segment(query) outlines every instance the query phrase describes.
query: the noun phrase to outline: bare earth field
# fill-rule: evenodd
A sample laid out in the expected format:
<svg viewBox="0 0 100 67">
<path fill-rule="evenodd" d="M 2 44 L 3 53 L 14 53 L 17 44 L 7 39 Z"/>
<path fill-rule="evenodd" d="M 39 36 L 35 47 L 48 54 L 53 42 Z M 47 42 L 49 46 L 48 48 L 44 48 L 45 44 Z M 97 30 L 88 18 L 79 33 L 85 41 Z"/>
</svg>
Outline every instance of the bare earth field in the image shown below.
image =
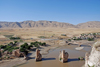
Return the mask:
<svg viewBox="0 0 100 67">
<path fill-rule="evenodd" d="M 85 29 L 69 28 L 68 29 L 64 28 L 50 28 L 46 27 L 48 28 L 26 28 L 28 29 L 21 28 L 17 29 L 19 28 L 15 29 L 17 28 L 13 29 L 0 29 L 0 40 L 3 39 L 7 38 L 3 35 L 11 35 L 16 37 L 17 36 L 25 39 L 30 38 L 38 38 L 38 36 L 44 36 L 49 37 L 53 35 L 55 37 L 60 37 L 62 33 L 63 34 L 67 34 L 67 37 L 70 37 L 74 35 L 78 35 L 83 33 L 87 33 L 100 32 L 100 29 L 99 28 Z"/>
<path fill-rule="evenodd" d="M 46 54 L 48 55 L 43 55 L 44 60 L 42 61 L 44 62 L 34 62 L 34 59 L 33 59 L 27 61 L 29 62 L 22 60 L 23 59 L 18 59 L 12 60 L 8 62 L 8 61 L 5 63 L 1 62 L 3 63 L 0 63 L 0 67 L 12 67 L 12 62 L 13 64 L 13 66 L 20 64 L 24 62 L 27 62 L 27 63 L 23 65 L 19 65 L 19 67 L 26 67 L 30 65 L 30 67 L 52 67 L 50 66 L 55 67 L 53 66 L 58 67 L 67 67 L 65 66 L 72 67 L 81 67 L 84 63 L 86 61 L 78 61 L 76 58 L 80 56 L 84 57 L 85 56 L 85 52 L 90 52 L 91 48 L 89 45 L 89 47 L 87 46 L 86 45 L 88 45 L 88 42 L 86 41 L 82 41 L 82 42 L 84 49 L 83 49 L 79 51 L 75 50 L 75 49 L 78 45 L 65 46 L 61 43 L 58 43 L 61 41 L 46 41 L 45 39 L 45 42 L 49 45 L 46 47 L 41 47 L 41 49 L 40 49 L 42 54 Z M 16 28 L 18 29 L 0 29 L 0 45 L 6 45 L 10 42 L 13 42 L 13 40 L 11 40 L 7 37 L 4 35 L 9 35 L 17 37 L 21 37 L 22 41 L 23 42 L 18 43 L 21 45 L 21 43 L 28 42 L 28 43 L 36 41 L 40 41 L 44 42 L 41 40 L 40 40 L 39 36 L 44 36 L 48 38 L 46 39 L 58 39 L 60 37 L 64 38 L 68 38 L 79 35 L 80 34 L 85 33 L 89 33 L 100 32 L 100 31 L 99 27 L 97 30 L 97 28 L 91 29 L 83 29 L 71 28 L 65 29 L 67 28 L 26 28 L 28 29 L 18 28 L 20 29 Z M 58 61 L 58 57 L 60 49 L 61 50 L 62 50 L 65 49 L 68 53 L 69 51 L 70 56 L 69 54 L 69 61 L 66 65 L 66 63 L 63 64 Z M 29 57 L 33 57 L 34 58 L 35 54 L 35 52 L 30 52 L 31 56 L 30 54 Z M 65 34 L 68 36 L 61 36 L 61 34 Z M 92 45 L 95 42 L 91 42 Z M 79 44 L 79 42 L 76 43 Z M 54 49 L 52 50 L 49 49 Z M 48 52 L 49 50 L 49 54 Z M 51 37 L 52 36 L 54 37 Z M 85 44 L 85 47 L 84 46 Z"/>
</svg>

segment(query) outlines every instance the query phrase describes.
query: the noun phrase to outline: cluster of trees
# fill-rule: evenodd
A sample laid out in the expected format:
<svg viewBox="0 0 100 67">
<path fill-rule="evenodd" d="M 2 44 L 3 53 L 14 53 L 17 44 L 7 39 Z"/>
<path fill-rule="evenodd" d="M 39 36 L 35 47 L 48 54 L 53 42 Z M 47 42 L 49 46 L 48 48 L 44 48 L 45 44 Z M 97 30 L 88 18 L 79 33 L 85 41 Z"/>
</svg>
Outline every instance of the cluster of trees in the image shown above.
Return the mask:
<svg viewBox="0 0 100 67">
<path fill-rule="evenodd" d="M 0 48 L 5 50 L 2 51 L 5 52 L 6 51 L 11 52 L 16 49 L 19 49 L 19 47 L 16 47 L 12 46 L 14 47 L 7 45 L 0 45 Z"/>
<path fill-rule="evenodd" d="M 31 42 L 32 47 L 34 44 L 35 47 L 39 47 L 39 45 L 42 46 L 46 46 L 46 45 L 45 41 L 44 43 L 39 42 L 35 41 L 37 42 Z"/>
<path fill-rule="evenodd" d="M 20 46 L 20 51 L 25 53 L 27 56 L 28 52 L 27 50 L 28 50 L 32 47 L 34 46 L 28 45 L 28 43 L 24 43 L 24 44 Z"/>
<path fill-rule="evenodd" d="M 99 35 L 100 35 L 100 31 L 99 33 L 90 33 L 86 34 L 84 33 L 80 35 L 85 37 L 83 37 L 83 39 L 82 38 L 78 38 L 74 37 L 71 39 L 75 40 L 83 40 L 84 39 L 89 41 L 94 41 L 94 40 L 98 34 Z M 87 37 L 90 35 L 92 37 Z"/>
<path fill-rule="evenodd" d="M 20 37 L 10 37 L 11 40 L 20 39 Z"/>
<path fill-rule="evenodd" d="M 93 36 L 100 34 L 100 33 L 87 33 L 89 34 L 82 33 L 81 36 L 88 35 L 86 36 L 91 35 L 95 35 Z"/>
<path fill-rule="evenodd" d="M 45 46 L 46 46 L 46 43 L 36 42 L 38 41 L 34 42 L 31 42 L 29 46 L 28 43 L 24 43 L 24 44 L 20 46 L 20 51 L 25 53 L 26 54 L 29 52 L 26 50 L 30 50 L 31 46 L 32 48 L 33 46 L 38 48 L 40 46 L 38 45 Z"/>
<path fill-rule="evenodd" d="M 90 41 L 94 41 L 94 38 L 89 38 L 86 40 Z"/>
<path fill-rule="evenodd" d="M 12 42 L 9 43 L 8 46 L 16 46 L 17 45 L 17 41 L 14 41 L 14 43 Z"/>
<path fill-rule="evenodd" d="M 81 40 L 83 39 L 79 38 L 74 37 L 74 38 L 71 39 L 75 40 Z"/>
<path fill-rule="evenodd" d="M 83 40 L 80 38 L 71 38 L 73 39 L 68 39 L 68 41 L 75 40 Z M 94 41 L 94 38 L 87 38 L 88 41 Z"/>
<path fill-rule="evenodd" d="M 24 43 L 24 44 L 19 47 L 21 48 L 17 47 L 16 48 L 17 42 L 18 41 L 13 41 L 15 42 L 11 42 L 7 45 L 0 45 L 0 49 L 4 49 L 3 52 L 7 51 L 10 52 L 11 52 L 16 49 L 20 49 L 20 51 L 26 53 L 24 54 L 28 54 L 28 49 L 29 51 L 32 46 L 33 48 L 33 46 L 38 48 L 40 46 L 46 46 L 46 43 L 45 42 L 43 43 L 35 41 L 37 42 L 31 42 L 29 46 L 28 43 Z"/>
<path fill-rule="evenodd" d="M 3 49 L 5 50 L 2 52 L 6 51 L 11 52 L 16 49 L 19 49 L 19 47 L 16 47 L 17 43 L 17 41 L 15 41 L 13 42 L 15 43 L 11 42 L 7 45 L 0 45 L 0 48 Z"/>
<path fill-rule="evenodd" d="M 29 50 L 31 46 L 32 47 L 34 46 L 29 45 L 27 44 L 29 43 L 25 43 L 19 47 L 24 48 Z"/>
</svg>

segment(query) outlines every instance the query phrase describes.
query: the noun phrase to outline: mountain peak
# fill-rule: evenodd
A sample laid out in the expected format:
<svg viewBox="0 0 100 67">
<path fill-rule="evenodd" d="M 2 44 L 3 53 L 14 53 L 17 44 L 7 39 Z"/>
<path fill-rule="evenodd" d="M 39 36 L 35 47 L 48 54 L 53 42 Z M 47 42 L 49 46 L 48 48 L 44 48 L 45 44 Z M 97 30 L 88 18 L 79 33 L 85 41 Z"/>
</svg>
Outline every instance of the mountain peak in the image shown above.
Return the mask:
<svg viewBox="0 0 100 67">
<path fill-rule="evenodd" d="M 9 22 L 1 21 L 0 24 L 0 28 L 28 28 L 41 27 L 50 27 L 59 28 L 57 27 L 62 28 L 100 28 L 100 21 L 90 21 L 85 23 L 81 23 L 77 25 L 75 25 L 68 23 L 63 22 L 51 21 L 41 20 L 37 21 L 27 20 L 28 21 L 18 22 Z"/>
</svg>

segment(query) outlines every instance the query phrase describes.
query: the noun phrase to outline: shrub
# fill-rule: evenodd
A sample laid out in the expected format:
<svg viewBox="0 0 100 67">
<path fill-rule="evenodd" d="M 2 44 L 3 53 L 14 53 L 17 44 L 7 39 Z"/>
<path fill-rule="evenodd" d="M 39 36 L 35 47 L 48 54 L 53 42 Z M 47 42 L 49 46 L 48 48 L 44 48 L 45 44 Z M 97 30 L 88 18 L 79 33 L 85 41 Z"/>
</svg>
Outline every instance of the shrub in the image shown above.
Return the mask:
<svg viewBox="0 0 100 67">
<path fill-rule="evenodd" d="M 37 41 L 35 42 L 31 42 L 31 46 L 34 45 L 36 47 L 40 47 L 39 46 L 39 45 L 44 46 L 46 46 L 46 43 L 45 42 L 43 43 Z M 37 45 L 38 45 L 38 46 L 37 46 Z"/>
<path fill-rule="evenodd" d="M 27 45 L 29 44 L 25 43 L 22 45 L 29 46 Z"/>
<path fill-rule="evenodd" d="M 71 38 L 74 40 L 76 40 L 76 37 Z"/>
<path fill-rule="evenodd" d="M 6 47 L 7 46 L 1 45 L 0 46 L 1 50 L 2 49 Z"/>
<path fill-rule="evenodd" d="M 19 47 L 15 47 L 14 49 L 19 49 Z"/>
<path fill-rule="evenodd" d="M 31 41 L 31 45 L 34 45 L 36 43 L 32 42 Z"/>
<path fill-rule="evenodd" d="M 94 37 L 96 34 L 97 33 L 93 33 Z"/>
<path fill-rule="evenodd" d="M 84 36 L 86 34 L 82 33 L 81 36 Z"/>
<path fill-rule="evenodd" d="M 32 43 L 31 45 L 28 46 L 33 47 Z"/>
<path fill-rule="evenodd" d="M 37 36 L 40 38 L 47 38 L 44 36 Z"/>
<path fill-rule="evenodd" d="M 30 49 L 30 46 L 25 46 L 26 49 Z"/>
<path fill-rule="evenodd" d="M 20 51 L 23 52 L 27 55 L 28 53 L 28 51 L 24 48 L 20 48 Z"/>
<path fill-rule="evenodd" d="M 38 48 L 40 46 L 37 44 L 33 45 Z"/>
<path fill-rule="evenodd" d="M 19 47 L 13 47 L 16 45 L 12 43 L 14 42 L 11 42 L 7 45 L 0 45 L 0 48 L 5 50 L 3 50 L 3 52 L 6 51 L 11 52 L 16 49 L 19 49 Z"/>
<path fill-rule="evenodd" d="M 11 42 L 7 45 L 10 46 L 14 46 L 17 45 L 12 42 Z"/>
<path fill-rule="evenodd" d="M 83 40 L 81 38 L 77 38 L 76 40 Z"/>
<path fill-rule="evenodd" d="M 4 49 L 4 51 L 12 49 L 11 48 L 11 46 L 6 46 Z"/>
<path fill-rule="evenodd" d="M 6 51 L 12 52 L 14 49 L 15 48 L 11 46 L 7 46 L 5 47 L 3 52 Z"/>
<path fill-rule="evenodd" d="M 23 40 L 20 40 L 20 42 L 23 42 Z"/>
<path fill-rule="evenodd" d="M 88 41 L 93 41 L 95 39 L 93 38 L 88 38 Z"/>
<path fill-rule="evenodd" d="M 61 36 L 66 36 L 66 34 L 61 34 Z"/>
<path fill-rule="evenodd" d="M 13 44 L 13 42 L 8 43 L 11 44 Z"/>
<path fill-rule="evenodd" d="M 20 39 L 20 37 L 10 37 L 11 40 L 16 39 Z"/>
<path fill-rule="evenodd" d="M 25 48 L 20 48 L 21 53 L 22 52 L 25 52 L 26 51 Z"/>
<path fill-rule="evenodd" d="M 83 39 L 79 38 L 74 37 L 73 40 L 81 40 Z"/>
<path fill-rule="evenodd" d="M 46 46 L 46 45 L 45 41 L 43 44 L 42 42 L 42 46 Z"/>
<path fill-rule="evenodd" d="M 42 43 L 41 42 L 37 43 L 42 46 Z"/>
<path fill-rule="evenodd" d="M 25 45 L 21 45 L 22 48 L 25 48 Z"/>
<path fill-rule="evenodd" d="M 14 48 L 10 49 L 7 51 L 11 52 L 15 49 L 12 49 Z"/>
<path fill-rule="evenodd" d="M 68 39 L 68 41 L 71 41 L 71 39 Z"/>
<path fill-rule="evenodd" d="M 19 41 L 14 41 L 14 45 L 15 44 Z"/>
<path fill-rule="evenodd" d="M 22 46 L 21 44 L 21 48 L 30 49 L 31 46 L 32 48 L 32 45 L 33 44 L 29 45 L 26 43 L 25 42 Z"/>
<path fill-rule="evenodd" d="M 63 58 L 60 58 L 60 62 L 61 60 Z"/>
</svg>

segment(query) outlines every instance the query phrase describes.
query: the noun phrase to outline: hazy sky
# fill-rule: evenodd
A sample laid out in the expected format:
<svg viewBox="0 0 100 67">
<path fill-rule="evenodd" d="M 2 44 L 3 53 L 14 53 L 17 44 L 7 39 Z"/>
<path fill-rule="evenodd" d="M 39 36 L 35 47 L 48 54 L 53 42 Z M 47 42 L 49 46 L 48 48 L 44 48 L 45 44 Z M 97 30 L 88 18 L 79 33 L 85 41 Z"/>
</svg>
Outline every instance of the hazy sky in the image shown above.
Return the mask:
<svg viewBox="0 0 100 67">
<path fill-rule="evenodd" d="M 35 21 L 42 20 L 54 21 L 63 22 L 67 22 L 72 24 L 76 24 L 85 22 L 90 21 L 100 21 L 100 0 L 0 0 L 0 21 L 11 21 L 15 22 L 18 21 L 18 22 L 20 21 L 31 20 Z"/>
</svg>

